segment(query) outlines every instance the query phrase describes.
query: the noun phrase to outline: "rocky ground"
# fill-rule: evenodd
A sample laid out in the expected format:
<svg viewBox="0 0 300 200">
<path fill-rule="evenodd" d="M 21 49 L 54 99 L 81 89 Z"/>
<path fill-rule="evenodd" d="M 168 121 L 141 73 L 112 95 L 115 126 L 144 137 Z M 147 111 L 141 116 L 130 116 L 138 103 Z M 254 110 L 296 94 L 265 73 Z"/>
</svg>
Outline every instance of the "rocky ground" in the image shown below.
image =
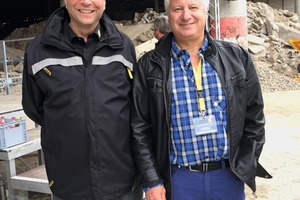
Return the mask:
<svg viewBox="0 0 300 200">
<path fill-rule="evenodd" d="M 256 3 L 248 2 L 248 32 L 250 35 L 264 39 L 262 43 L 249 43 L 249 50 L 255 63 L 260 80 L 263 92 L 266 98 L 266 114 L 268 114 L 268 125 L 273 123 L 277 126 L 268 129 L 268 133 L 274 136 L 274 133 L 284 133 L 290 136 L 289 139 L 282 143 L 281 139 L 270 138 L 270 143 L 266 147 L 266 152 L 262 157 L 267 165 L 271 166 L 271 173 L 279 173 L 270 186 L 270 182 L 258 181 L 259 199 L 275 199 L 300 200 L 300 195 L 295 187 L 300 185 L 300 180 L 294 176 L 290 169 L 285 168 L 284 163 L 293 160 L 292 166 L 298 166 L 299 162 L 290 151 L 300 152 L 295 142 L 300 140 L 297 134 L 300 130 L 292 127 L 298 123 L 300 110 L 298 105 L 300 89 L 300 81 L 293 80 L 297 74 L 296 66 L 300 63 L 299 58 L 299 52 L 292 47 L 280 31 L 279 24 L 300 31 L 300 23 L 296 14 L 288 11 L 274 9 L 263 3 Z M 131 21 L 116 22 L 117 27 L 131 38 L 135 46 L 147 41 L 153 37 L 152 20 L 159 14 L 148 8 L 144 13 L 137 13 L 135 19 Z M 40 22 L 29 27 L 17 29 L 5 39 L 28 38 L 34 37 L 41 32 L 46 22 Z M 8 59 L 13 59 L 17 58 L 22 60 L 24 52 L 25 46 L 28 41 L 20 41 L 16 42 L 7 42 L 7 53 Z M 9 62 L 9 77 L 20 77 L 21 75 L 23 66 L 21 61 Z M 13 101 L 12 97 L 19 100 L 21 93 L 20 78 L 14 78 L 15 85 L 10 87 L 11 98 L 7 101 Z M 7 97 L 4 88 L 1 84 L 4 77 L 3 67 L 0 63 L 0 97 L 0 104 L 2 98 Z M 49 195 L 34 193 L 30 193 L 30 200 L 50 200 Z M 34 154 L 25 158 L 33 167 L 38 163 Z M 17 160 L 17 172 L 20 173 L 28 169 L 23 163 Z M 281 187 L 287 187 L 291 179 L 295 184 L 279 194 L 277 190 Z M 285 158 L 284 162 L 277 163 L 278 156 Z M 0 179 L 5 180 L 5 173 L 0 173 Z M 247 199 L 253 199 L 249 191 L 247 191 Z M 285 147 L 280 151 L 278 150 L 276 145 Z M 291 130 L 294 132 L 289 135 L 286 130 Z M 0 169 L 4 169 L 4 166 L 0 163 Z M 279 174 L 282 170 L 286 174 Z M 280 116 L 280 120 L 274 117 Z M 282 195 L 288 195 L 287 199 Z M 275 104 L 275 108 L 270 106 Z M 290 104 L 288 101 L 294 101 Z M 295 193 L 295 196 L 290 195 Z M 285 97 L 287 99 L 280 99 Z"/>
</svg>

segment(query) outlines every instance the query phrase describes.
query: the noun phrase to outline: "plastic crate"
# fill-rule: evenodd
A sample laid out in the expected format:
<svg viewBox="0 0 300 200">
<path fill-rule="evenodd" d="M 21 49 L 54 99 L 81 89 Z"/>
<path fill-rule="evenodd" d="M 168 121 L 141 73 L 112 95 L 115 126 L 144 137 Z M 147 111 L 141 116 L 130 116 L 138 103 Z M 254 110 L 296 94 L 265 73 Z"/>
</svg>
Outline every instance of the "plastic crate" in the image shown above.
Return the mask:
<svg viewBox="0 0 300 200">
<path fill-rule="evenodd" d="M 9 121 L 4 124 L 0 124 L 0 149 L 3 149 L 16 145 L 26 142 L 27 142 L 27 137 L 26 120 L 24 119 L 20 119 L 22 120 L 10 121 Z"/>
</svg>

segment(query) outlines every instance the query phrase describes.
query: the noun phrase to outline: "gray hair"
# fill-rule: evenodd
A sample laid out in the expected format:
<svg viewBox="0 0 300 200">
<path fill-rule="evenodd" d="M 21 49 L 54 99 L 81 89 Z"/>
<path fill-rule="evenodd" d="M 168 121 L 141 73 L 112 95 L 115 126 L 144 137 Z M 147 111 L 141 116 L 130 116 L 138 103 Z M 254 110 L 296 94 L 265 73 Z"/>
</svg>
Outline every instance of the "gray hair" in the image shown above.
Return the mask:
<svg viewBox="0 0 300 200">
<path fill-rule="evenodd" d="M 203 3 L 205 10 L 206 11 L 208 11 L 209 8 L 210 0 L 198 0 Z M 170 0 L 164 0 L 165 10 L 168 14 L 169 12 L 169 10 Z"/>
<path fill-rule="evenodd" d="M 156 17 L 153 23 L 154 23 L 154 29 L 159 29 L 159 30 L 162 34 L 166 34 L 170 32 L 171 32 L 171 30 L 169 24 L 168 16 L 164 15 L 159 15 L 161 16 Z"/>
</svg>

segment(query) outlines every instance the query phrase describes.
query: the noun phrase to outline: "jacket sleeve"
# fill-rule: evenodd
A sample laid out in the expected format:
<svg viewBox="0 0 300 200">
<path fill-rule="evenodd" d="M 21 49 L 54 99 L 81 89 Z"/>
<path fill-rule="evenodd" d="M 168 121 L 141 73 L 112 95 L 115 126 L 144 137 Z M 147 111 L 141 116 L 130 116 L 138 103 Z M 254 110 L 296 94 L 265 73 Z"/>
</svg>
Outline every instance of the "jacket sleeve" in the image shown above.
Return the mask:
<svg viewBox="0 0 300 200">
<path fill-rule="evenodd" d="M 259 163 L 259 158 L 263 149 L 265 142 L 265 123 L 264 106 L 263 97 L 258 75 L 257 74 L 256 69 L 250 55 L 247 51 L 243 49 L 243 54 L 242 58 L 245 58 L 244 63 L 245 63 L 246 79 L 248 83 L 246 99 L 246 110 L 244 126 L 244 139 L 242 143 L 243 148 L 252 148 L 241 152 L 247 152 L 254 155 L 253 156 L 256 168 L 256 173 L 254 175 L 266 178 L 270 178 L 272 177 Z M 247 155 L 245 158 L 249 158 Z"/>
<path fill-rule="evenodd" d="M 33 76 L 33 73 L 31 68 L 31 64 L 29 64 L 28 60 L 29 60 L 28 56 L 30 55 L 28 51 L 25 52 L 24 61 L 23 75 L 22 86 L 22 104 L 25 114 L 36 123 L 40 125 L 42 125 L 43 119 L 43 105 L 44 95 L 40 89 L 37 85 L 35 80 Z"/>
<path fill-rule="evenodd" d="M 153 149 L 153 142 L 151 125 L 149 107 L 148 101 L 149 101 L 147 89 L 146 78 L 145 72 L 147 67 L 145 60 L 148 58 L 142 57 L 139 61 L 136 69 L 134 74 L 133 87 L 132 96 L 133 94 L 132 115 L 132 122 L 133 136 L 133 147 L 135 158 L 138 168 L 140 172 L 140 180 L 143 187 L 151 187 L 163 182 L 160 176 L 156 166 L 156 160 L 154 156 Z"/>
<path fill-rule="evenodd" d="M 258 158 L 260 154 L 263 146 L 265 142 L 265 118 L 263 110 L 264 109 L 264 105 L 262 93 L 260 85 L 258 76 L 256 72 L 254 64 L 248 52 L 244 52 L 247 56 L 247 63 L 245 68 L 247 76 L 246 78 L 249 83 L 249 88 L 247 91 L 247 106 L 245 120 L 244 134 L 247 134 L 249 139 L 255 141 L 256 145 L 254 145 L 256 153 Z"/>
</svg>

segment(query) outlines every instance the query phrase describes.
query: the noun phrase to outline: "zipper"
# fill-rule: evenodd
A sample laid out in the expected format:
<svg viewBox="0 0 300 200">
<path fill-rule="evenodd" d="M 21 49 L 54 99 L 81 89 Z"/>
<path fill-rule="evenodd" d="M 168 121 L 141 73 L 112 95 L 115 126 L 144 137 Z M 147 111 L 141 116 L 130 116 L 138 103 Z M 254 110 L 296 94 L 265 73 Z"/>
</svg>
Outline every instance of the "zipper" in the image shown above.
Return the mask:
<svg viewBox="0 0 300 200">
<path fill-rule="evenodd" d="M 156 60 L 153 59 L 154 62 L 158 64 L 161 69 L 163 76 L 163 93 L 164 105 L 166 112 L 166 117 L 165 115 L 167 127 L 168 141 L 167 142 L 168 155 L 170 155 L 170 122 L 168 114 L 170 109 L 167 101 L 167 96 L 169 100 L 170 99 L 168 96 L 167 90 L 168 80 L 167 74 L 170 74 L 165 72 L 170 70 L 169 69 L 170 67 L 166 70 L 164 72 L 164 70 L 161 66 L 160 62 Z M 171 167 L 170 160 L 168 160 L 169 175 L 168 173 L 168 175 L 170 179 L 169 184 L 170 184 L 170 188 L 172 191 L 171 171 Z M 170 199 L 172 199 L 172 192 L 170 192 Z M 167 66 L 171 63 L 167 63 L 166 65 Z M 165 59 L 166 61 L 166 63 L 168 59 Z"/>
</svg>

